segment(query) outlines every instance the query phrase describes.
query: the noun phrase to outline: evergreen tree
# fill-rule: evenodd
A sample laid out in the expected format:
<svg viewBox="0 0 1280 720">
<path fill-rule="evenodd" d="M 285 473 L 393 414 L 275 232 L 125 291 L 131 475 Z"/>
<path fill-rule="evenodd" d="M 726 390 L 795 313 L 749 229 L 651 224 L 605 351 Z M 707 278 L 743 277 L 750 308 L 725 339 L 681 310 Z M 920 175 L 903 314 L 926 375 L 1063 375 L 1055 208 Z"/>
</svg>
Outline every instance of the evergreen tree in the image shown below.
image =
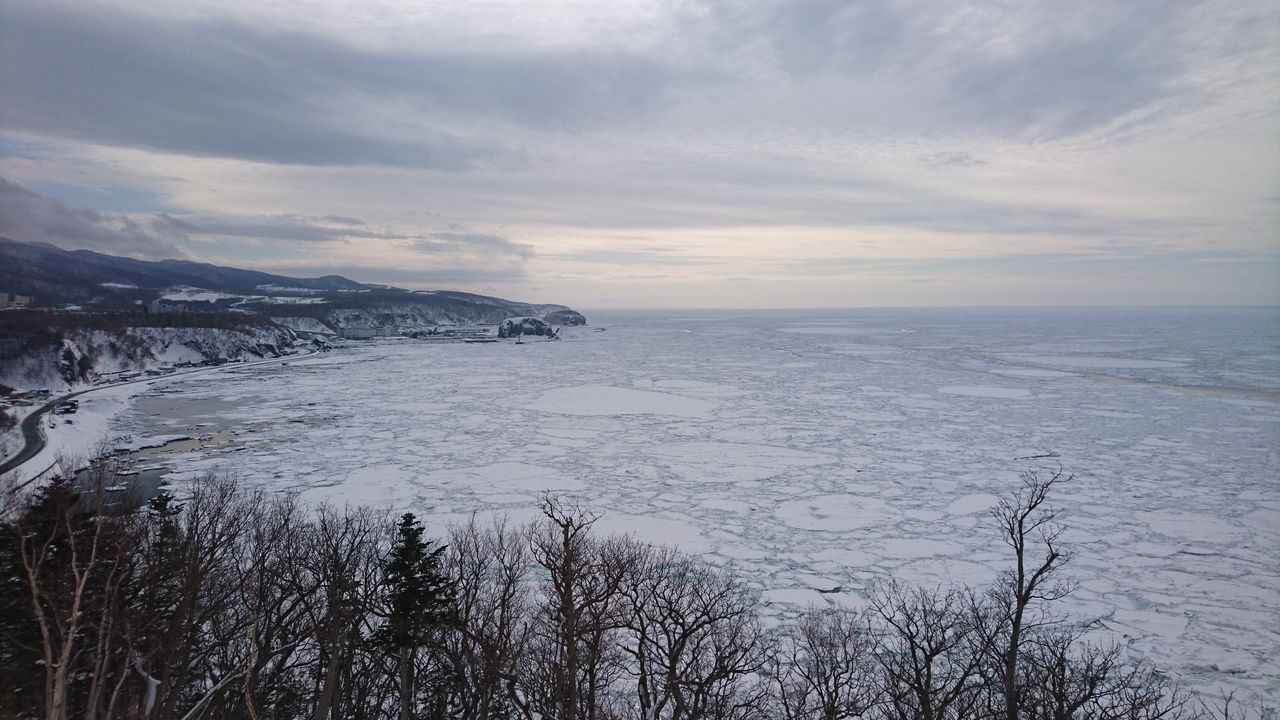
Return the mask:
<svg viewBox="0 0 1280 720">
<path fill-rule="evenodd" d="M 385 567 L 387 621 L 375 632 L 374 641 L 385 651 L 396 656 L 400 671 L 400 691 L 401 697 L 400 720 L 410 720 L 414 717 L 415 677 L 418 651 L 432 646 L 440 630 L 452 624 L 455 614 L 456 590 L 442 568 L 442 557 L 446 547 L 423 539 L 423 528 L 412 513 L 405 513 L 397 528 L 397 535 Z"/>
</svg>

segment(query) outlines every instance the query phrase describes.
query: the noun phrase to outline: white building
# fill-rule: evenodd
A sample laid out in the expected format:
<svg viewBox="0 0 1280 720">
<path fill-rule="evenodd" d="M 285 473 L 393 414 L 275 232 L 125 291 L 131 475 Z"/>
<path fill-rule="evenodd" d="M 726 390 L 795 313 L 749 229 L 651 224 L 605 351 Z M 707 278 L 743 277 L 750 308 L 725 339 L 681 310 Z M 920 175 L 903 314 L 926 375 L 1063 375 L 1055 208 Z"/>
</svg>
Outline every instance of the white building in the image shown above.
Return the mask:
<svg viewBox="0 0 1280 720">
<path fill-rule="evenodd" d="M 29 306 L 31 301 L 31 296 L 12 295 L 5 293 L 0 293 L 0 309 L 21 308 Z"/>
<path fill-rule="evenodd" d="M 399 334 L 396 328 L 392 327 L 378 326 L 350 326 L 341 328 L 338 331 L 339 336 L 346 339 L 367 339 L 375 337 L 391 337 Z"/>
</svg>

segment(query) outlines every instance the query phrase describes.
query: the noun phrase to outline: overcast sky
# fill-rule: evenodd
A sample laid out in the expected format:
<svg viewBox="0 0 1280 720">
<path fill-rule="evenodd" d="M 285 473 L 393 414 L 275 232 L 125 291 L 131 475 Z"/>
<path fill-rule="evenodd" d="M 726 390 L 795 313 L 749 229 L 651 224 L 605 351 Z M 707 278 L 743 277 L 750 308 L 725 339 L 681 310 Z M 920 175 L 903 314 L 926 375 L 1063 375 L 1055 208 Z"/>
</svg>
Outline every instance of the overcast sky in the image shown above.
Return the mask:
<svg viewBox="0 0 1280 720">
<path fill-rule="evenodd" d="M 579 307 L 797 307 L 1108 304 L 1280 304 L 1280 4 L 1255 0 L 983 0 L 514 0 L 0 1 L 0 236 L 147 258 L 178 257 L 305 276 L 334 273 L 413 288 L 453 288 Z"/>
</svg>

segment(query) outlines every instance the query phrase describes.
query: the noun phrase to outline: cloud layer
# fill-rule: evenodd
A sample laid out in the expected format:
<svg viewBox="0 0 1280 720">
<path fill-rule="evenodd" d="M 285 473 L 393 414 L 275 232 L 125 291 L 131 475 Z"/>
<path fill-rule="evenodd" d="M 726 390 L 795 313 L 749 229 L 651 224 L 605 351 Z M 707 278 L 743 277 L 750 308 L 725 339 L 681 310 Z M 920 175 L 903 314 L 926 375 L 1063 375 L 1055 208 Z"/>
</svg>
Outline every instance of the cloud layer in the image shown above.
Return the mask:
<svg viewBox="0 0 1280 720">
<path fill-rule="evenodd" d="M 253 26 L 231 19 L 180 22 L 91 5 L 33 4 L 6 0 L 1 9 L 6 29 L 0 37 L 0 85 L 6 94 L 0 120 L 6 128 L 63 136 L 98 143 L 198 155 L 301 165 L 388 165 L 458 171 L 483 162 L 519 163 L 522 151 L 499 142 L 493 132 L 478 136 L 456 118 L 479 118 L 497 128 L 509 125 L 566 131 L 644 112 L 660 96 L 668 78 L 661 61 L 605 50 L 480 54 L 418 50 L 366 50 L 334 37 Z"/>
<path fill-rule="evenodd" d="M 1280 302 L 1280 284 L 1244 266 L 1278 271 L 1280 169 L 1280 9 L 1246 0 L 1146 0 L 977 4 L 955 0 L 624 0 L 606 5 L 574 0 L 420 4 L 401 0 L 157 5 L 133 0 L 0 0 L 0 158 L 2 226 L 9 235 L 141 256 L 179 255 L 275 270 L 321 266 L 367 279 L 422 286 L 454 279 L 470 288 L 590 304 L 883 304 L 884 293 L 856 290 L 896 282 L 944 289 L 892 293 L 894 303 L 983 303 L 998 286 L 1000 302 L 1043 302 L 1026 281 L 1032 264 L 1063 279 L 1055 302 L 1131 301 L 1138 286 L 1154 301 Z M 1110 281 L 1097 263 L 1127 268 Z"/>
<path fill-rule="evenodd" d="M 184 257 L 184 253 L 165 233 L 156 231 L 149 222 L 138 222 L 125 216 L 106 214 L 87 209 L 70 207 L 62 203 L 41 196 L 16 183 L 0 178 L 0 236 L 25 242 L 41 242 L 54 244 L 67 249 L 85 249 L 146 259 Z"/>
<path fill-rule="evenodd" d="M 423 281 L 470 283 L 500 277 L 523 276 L 523 261 L 535 255 L 531 247 L 497 235 L 468 232 L 460 227 L 423 236 L 390 230 L 371 230 L 363 219 L 341 216 L 245 216 L 159 213 L 126 215 L 72 207 L 43 196 L 9 180 L 0 177 L 0 236 L 24 242 L 45 242 L 67 249 L 84 249 L 145 259 L 185 258 L 190 255 L 184 248 L 205 244 L 266 243 L 276 246 L 289 244 L 278 267 L 289 268 L 295 273 L 312 267 L 327 267 L 321 274 L 346 274 L 375 279 L 382 282 Z M 363 244 L 366 251 L 370 244 L 406 251 L 420 260 L 393 267 L 368 266 L 324 266 L 311 260 L 295 261 L 298 256 L 313 258 L 315 250 L 304 246 Z M 271 253 L 256 253 L 259 260 Z"/>
</svg>

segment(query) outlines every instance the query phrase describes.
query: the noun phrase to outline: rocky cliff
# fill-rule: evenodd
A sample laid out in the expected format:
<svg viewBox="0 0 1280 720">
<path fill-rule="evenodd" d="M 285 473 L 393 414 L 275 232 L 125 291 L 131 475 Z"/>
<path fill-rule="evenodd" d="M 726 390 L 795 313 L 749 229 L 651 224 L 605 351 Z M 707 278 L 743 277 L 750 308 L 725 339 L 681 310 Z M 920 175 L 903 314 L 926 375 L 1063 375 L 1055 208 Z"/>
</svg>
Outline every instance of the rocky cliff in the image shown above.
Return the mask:
<svg viewBox="0 0 1280 720">
<path fill-rule="evenodd" d="M 524 336 L 543 336 L 558 340 L 555 328 L 541 319 L 528 317 L 506 319 L 498 325 L 497 333 L 499 338 L 508 338 Z"/>
<path fill-rule="evenodd" d="M 63 325 L 20 336 L 5 336 L 0 342 L 0 383 L 21 389 L 44 388 L 59 389 L 90 383 L 106 375 L 124 372 L 138 372 L 177 364 L 259 359 L 277 356 L 293 347 L 297 336 L 288 329 L 270 324 L 223 327 L 80 327 Z"/>
</svg>

